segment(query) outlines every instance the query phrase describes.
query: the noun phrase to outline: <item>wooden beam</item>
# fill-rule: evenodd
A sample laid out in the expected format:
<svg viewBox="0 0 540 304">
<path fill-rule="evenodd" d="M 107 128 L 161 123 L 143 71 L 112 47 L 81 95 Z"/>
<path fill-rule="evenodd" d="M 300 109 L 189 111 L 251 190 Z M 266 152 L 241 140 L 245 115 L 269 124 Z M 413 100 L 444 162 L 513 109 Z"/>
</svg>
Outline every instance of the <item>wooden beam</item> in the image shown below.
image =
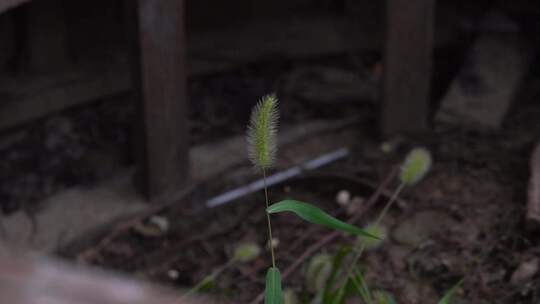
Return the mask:
<svg viewBox="0 0 540 304">
<path fill-rule="evenodd" d="M 180 190 L 187 182 L 189 173 L 188 148 L 189 148 L 186 99 L 185 42 L 184 21 L 184 0 L 137 0 L 135 9 L 137 22 L 138 51 L 136 64 L 135 81 L 138 92 L 140 115 L 140 121 L 136 123 L 143 128 L 139 133 L 138 162 L 144 191 L 150 199 L 161 199 L 165 196 L 172 195 Z"/>
<path fill-rule="evenodd" d="M 427 131 L 428 122 L 432 60 L 435 13 L 435 0 L 387 0 L 387 15 L 386 44 L 384 52 L 384 62 L 383 93 L 381 109 L 381 129 L 383 136 L 391 136 L 399 134 L 415 134 Z"/>
</svg>

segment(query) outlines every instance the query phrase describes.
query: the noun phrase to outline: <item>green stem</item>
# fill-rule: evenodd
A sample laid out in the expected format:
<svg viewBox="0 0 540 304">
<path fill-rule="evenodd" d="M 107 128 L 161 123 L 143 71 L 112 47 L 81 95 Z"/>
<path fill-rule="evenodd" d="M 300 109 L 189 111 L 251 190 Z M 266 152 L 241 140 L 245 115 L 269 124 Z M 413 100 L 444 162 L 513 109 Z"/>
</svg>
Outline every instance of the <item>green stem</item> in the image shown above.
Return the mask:
<svg viewBox="0 0 540 304">
<path fill-rule="evenodd" d="M 377 226 L 382 220 L 392 206 L 403 189 L 405 185 L 404 183 L 400 183 L 387 203 L 379 215 L 374 223 L 374 226 Z M 349 265 L 356 265 L 361 257 L 365 249 L 365 245 L 366 244 L 362 243 L 361 247 L 356 253 L 351 264 Z M 347 280 L 346 279 L 344 284 L 341 285 L 338 294 L 337 298 L 341 298 L 343 296 L 344 290 Z M 355 267 L 349 267 L 346 278 L 351 277 L 352 272 Z"/>
<path fill-rule="evenodd" d="M 267 211 L 266 213 L 267 221 L 268 228 L 269 244 L 271 255 L 273 268 L 276 268 L 276 262 L 273 243 L 272 230 L 270 215 Z M 265 210 L 269 208 L 269 203 L 267 186 L 266 179 L 266 171 L 263 167 L 262 171 L 263 173 L 263 178 L 264 188 L 265 198 L 266 208 Z"/>
<path fill-rule="evenodd" d="M 376 226 L 380 223 L 394 203 L 397 199 L 397 198 L 403 189 L 405 185 L 404 183 L 400 183 L 399 185 L 394 192 L 392 196 L 379 215 L 374 224 Z"/>
</svg>

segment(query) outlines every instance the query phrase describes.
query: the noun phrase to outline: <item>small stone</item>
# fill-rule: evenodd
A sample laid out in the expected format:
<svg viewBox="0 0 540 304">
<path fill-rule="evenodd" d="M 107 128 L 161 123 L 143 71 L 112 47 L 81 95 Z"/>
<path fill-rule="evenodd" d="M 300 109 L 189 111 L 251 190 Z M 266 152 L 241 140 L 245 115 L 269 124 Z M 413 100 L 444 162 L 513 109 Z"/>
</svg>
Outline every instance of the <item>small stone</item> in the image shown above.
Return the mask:
<svg viewBox="0 0 540 304">
<path fill-rule="evenodd" d="M 521 263 L 512 275 L 510 280 L 511 284 L 516 286 L 525 283 L 533 277 L 539 271 L 540 261 L 539 257 L 534 259 L 528 260 Z"/>
<path fill-rule="evenodd" d="M 155 225 L 164 233 L 168 231 L 169 229 L 169 223 L 168 219 L 162 216 L 159 216 L 155 215 L 150 217 L 149 222 Z"/>
<path fill-rule="evenodd" d="M 345 190 L 340 190 L 336 195 L 336 201 L 339 205 L 343 207 L 348 205 L 350 203 L 351 199 L 351 195 L 349 191 Z"/>
<path fill-rule="evenodd" d="M 169 271 L 168 269 L 167 275 L 169 278 L 174 280 L 178 279 L 179 275 L 179 271 L 175 269 L 170 269 Z"/>
<path fill-rule="evenodd" d="M 272 238 L 272 240 L 268 242 L 266 247 L 269 249 L 271 248 L 275 248 L 274 249 L 278 247 L 280 243 L 280 240 L 277 238 Z"/>
<path fill-rule="evenodd" d="M 136 232 L 143 236 L 148 237 L 161 237 L 163 234 L 162 230 L 159 227 L 155 225 L 150 224 L 138 223 L 133 228 Z"/>
</svg>

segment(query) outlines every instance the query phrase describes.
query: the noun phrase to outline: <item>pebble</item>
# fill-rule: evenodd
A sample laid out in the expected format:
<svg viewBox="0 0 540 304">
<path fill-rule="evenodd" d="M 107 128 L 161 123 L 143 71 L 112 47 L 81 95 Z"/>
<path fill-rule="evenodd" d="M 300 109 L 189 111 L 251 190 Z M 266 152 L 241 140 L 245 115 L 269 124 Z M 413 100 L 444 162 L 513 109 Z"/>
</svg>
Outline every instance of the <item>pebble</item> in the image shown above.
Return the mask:
<svg viewBox="0 0 540 304">
<path fill-rule="evenodd" d="M 280 243 L 280 240 L 277 238 L 272 238 L 272 240 L 267 244 L 267 248 L 270 248 L 271 245 L 273 249 L 274 247 L 274 249 L 278 247 Z"/>
<path fill-rule="evenodd" d="M 347 190 L 340 190 L 336 195 L 336 201 L 339 205 L 343 207 L 349 204 L 351 200 L 351 195 L 349 191 Z"/>
<path fill-rule="evenodd" d="M 174 280 L 178 279 L 179 275 L 179 271 L 175 269 L 171 269 L 169 270 L 168 270 L 167 274 L 169 278 Z"/>
<path fill-rule="evenodd" d="M 166 233 L 169 229 L 169 222 L 167 218 L 166 217 L 154 215 L 149 218 L 149 222 L 157 226 L 161 231 L 161 232 Z"/>
<path fill-rule="evenodd" d="M 540 264 L 540 258 L 535 258 L 529 260 L 523 261 L 517 268 L 512 275 L 510 281 L 512 285 L 520 285 L 525 283 L 538 273 Z"/>
</svg>

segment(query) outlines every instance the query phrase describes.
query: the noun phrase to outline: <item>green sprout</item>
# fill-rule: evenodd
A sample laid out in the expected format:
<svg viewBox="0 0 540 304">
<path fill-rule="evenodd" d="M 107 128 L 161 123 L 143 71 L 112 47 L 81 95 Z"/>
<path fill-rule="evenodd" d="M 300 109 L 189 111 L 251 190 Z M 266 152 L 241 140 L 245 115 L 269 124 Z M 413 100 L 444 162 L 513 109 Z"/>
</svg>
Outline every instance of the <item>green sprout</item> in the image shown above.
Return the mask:
<svg viewBox="0 0 540 304">
<path fill-rule="evenodd" d="M 400 179 L 400 183 L 396 189 L 395 189 L 390 198 L 377 218 L 371 225 L 373 227 L 379 226 L 381 222 L 395 202 L 405 186 L 410 186 L 416 184 L 426 175 L 430 168 L 432 163 L 431 155 L 428 150 L 421 148 L 415 148 L 408 153 L 403 163 L 399 177 Z M 351 265 L 356 265 L 363 253 L 367 248 L 368 242 L 362 242 L 360 247 L 353 257 L 353 261 Z M 346 284 L 342 284 L 338 291 L 336 299 L 342 298 L 345 293 Z M 352 266 L 348 271 L 347 278 L 352 278 L 353 272 Z"/>
</svg>

